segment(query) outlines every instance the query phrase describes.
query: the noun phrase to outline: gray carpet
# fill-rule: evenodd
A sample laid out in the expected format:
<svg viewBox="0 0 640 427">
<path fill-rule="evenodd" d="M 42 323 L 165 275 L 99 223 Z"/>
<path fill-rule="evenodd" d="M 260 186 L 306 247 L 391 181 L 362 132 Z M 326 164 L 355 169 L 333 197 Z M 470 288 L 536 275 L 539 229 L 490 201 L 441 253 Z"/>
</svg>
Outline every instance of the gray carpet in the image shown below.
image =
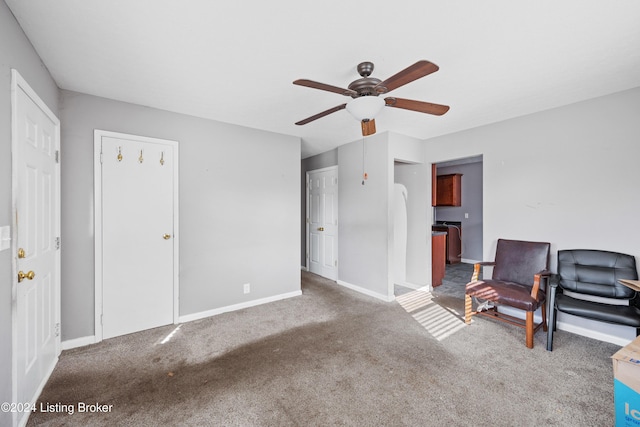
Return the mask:
<svg viewBox="0 0 640 427">
<path fill-rule="evenodd" d="M 302 272 L 302 296 L 179 325 L 173 325 L 103 341 L 98 344 L 64 352 L 40 398 L 40 404 L 60 404 L 77 409 L 79 403 L 113 405 L 108 413 L 33 413 L 27 425 L 36 426 L 384 426 L 465 426 L 471 424 L 501 426 L 613 426 L 612 367 L 610 357 L 619 347 L 559 331 L 554 339 L 554 352 L 546 352 L 543 332 L 536 333 L 534 350 L 524 346 L 524 330 L 481 318 L 443 338 L 435 336 L 413 317 L 421 308 L 408 312 L 397 302 L 387 303 L 358 294 L 312 274 Z M 463 301 L 443 288 L 434 292 L 431 300 L 454 318 L 462 312 Z"/>
</svg>

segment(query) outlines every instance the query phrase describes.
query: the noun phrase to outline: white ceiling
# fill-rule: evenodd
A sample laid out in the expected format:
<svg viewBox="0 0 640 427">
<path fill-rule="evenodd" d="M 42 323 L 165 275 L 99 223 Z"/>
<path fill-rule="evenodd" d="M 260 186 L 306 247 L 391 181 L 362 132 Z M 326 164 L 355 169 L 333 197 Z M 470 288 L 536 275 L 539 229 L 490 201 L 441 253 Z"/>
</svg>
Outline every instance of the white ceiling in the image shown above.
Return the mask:
<svg viewBox="0 0 640 427">
<path fill-rule="evenodd" d="M 360 124 L 344 110 L 299 127 L 294 122 L 350 100 L 338 94 L 292 85 L 294 79 L 304 78 L 342 87 L 359 77 L 355 68 L 360 61 L 372 61 L 375 65 L 373 76 L 383 80 L 423 58 L 437 64 L 441 70 L 390 92 L 394 96 L 450 105 L 450 112 L 440 117 L 387 107 L 376 119 L 377 132 L 390 131 L 424 139 L 640 86 L 640 0 L 561 0 L 524 1 L 502 0 L 397 0 L 393 1 L 371 0 L 271 0 L 223 1 L 199 0 L 5 0 L 60 88 L 231 123 L 301 137 L 303 158 L 361 138 Z"/>
</svg>

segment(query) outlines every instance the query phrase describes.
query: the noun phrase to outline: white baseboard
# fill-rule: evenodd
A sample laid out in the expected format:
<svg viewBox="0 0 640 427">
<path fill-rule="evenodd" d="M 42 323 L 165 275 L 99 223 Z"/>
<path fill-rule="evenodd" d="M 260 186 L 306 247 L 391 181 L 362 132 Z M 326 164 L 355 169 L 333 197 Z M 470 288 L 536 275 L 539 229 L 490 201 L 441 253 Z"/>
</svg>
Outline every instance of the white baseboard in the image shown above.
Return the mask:
<svg viewBox="0 0 640 427">
<path fill-rule="evenodd" d="M 293 297 L 302 295 L 302 290 L 292 292 L 273 296 L 241 303 L 223 307 L 201 312 L 179 316 L 179 323 L 183 323 L 201 319 L 232 311 L 236 311 L 242 309 L 277 301 Z"/>
<path fill-rule="evenodd" d="M 624 346 L 635 339 L 635 328 L 627 326 L 612 324 L 575 316 L 565 313 L 557 312 L 558 316 L 556 322 L 557 329 L 594 339 L 622 346 Z"/>
<path fill-rule="evenodd" d="M 95 336 L 88 336 L 64 341 L 61 344 L 62 351 L 93 344 L 96 343 Z"/>
<path fill-rule="evenodd" d="M 340 285 L 350 289 L 369 296 L 382 300 L 386 302 L 391 302 L 395 300 L 395 296 L 391 294 L 391 296 L 372 291 L 363 287 L 346 282 L 337 279 L 336 283 Z"/>
<path fill-rule="evenodd" d="M 296 291 L 288 293 L 274 296 L 233 305 L 216 309 L 198 313 L 191 314 L 183 316 L 179 316 L 179 323 L 183 323 L 208 317 L 226 312 L 233 311 L 254 306 L 302 295 L 302 291 Z M 67 350 L 97 343 L 95 336 L 87 336 L 79 338 L 72 339 L 61 342 L 61 346 L 62 350 Z"/>
<path fill-rule="evenodd" d="M 622 346 L 626 346 L 633 339 L 625 339 L 625 338 L 583 328 L 577 325 L 564 322 L 557 321 L 556 323 L 557 329 L 594 339 Z"/>
<path fill-rule="evenodd" d="M 573 322 L 564 321 L 556 319 L 556 326 L 557 330 L 564 331 L 601 341 L 624 346 L 634 339 L 614 334 L 621 331 L 624 332 L 628 329 L 632 332 L 632 328 L 628 328 L 623 326 L 617 326 L 613 328 L 617 331 L 606 332 L 597 330 L 598 326 L 607 327 L 603 322 L 566 315 L 565 313 L 558 313 L 558 317 L 563 317 Z M 510 307 L 500 306 L 499 311 L 521 319 L 525 319 L 525 311 Z M 540 308 L 534 315 L 534 320 L 537 324 L 542 321 Z M 584 328 L 579 323 L 585 324 Z M 547 317 L 550 315 L 547 312 Z"/>
<path fill-rule="evenodd" d="M 461 258 L 461 262 L 463 263 L 470 264 L 475 264 L 483 261 L 469 259 L 463 258 Z"/>
<path fill-rule="evenodd" d="M 412 283 L 408 282 L 404 282 L 402 283 L 396 283 L 396 285 L 406 287 L 411 289 L 425 292 L 429 292 L 433 290 L 433 288 L 429 285 L 419 285 Z"/>
<path fill-rule="evenodd" d="M 421 286 L 413 284 L 414 283 L 405 282 L 401 282 L 403 283 L 395 283 L 395 285 L 401 286 L 416 290 L 421 287 Z"/>
</svg>

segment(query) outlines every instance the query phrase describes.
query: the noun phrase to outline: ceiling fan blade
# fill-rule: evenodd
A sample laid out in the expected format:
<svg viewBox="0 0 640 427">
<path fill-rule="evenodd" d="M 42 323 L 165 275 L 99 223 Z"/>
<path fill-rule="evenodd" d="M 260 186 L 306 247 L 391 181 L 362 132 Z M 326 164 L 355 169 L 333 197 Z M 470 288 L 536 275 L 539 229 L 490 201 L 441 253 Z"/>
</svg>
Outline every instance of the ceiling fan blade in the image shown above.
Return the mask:
<svg viewBox="0 0 640 427">
<path fill-rule="evenodd" d="M 364 136 L 368 136 L 376 133 L 375 120 L 376 119 L 371 119 L 369 120 L 364 120 L 361 122 L 362 134 Z"/>
<path fill-rule="evenodd" d="M 438 104 L 393 97 L 386 97 L 385 102 L 386 106 L 410 110 L 439 116 L 445 114 L 449 110 L 449 106 Z"/>
<path fill-rule="evenodd" d="M 375 90 L 379 93 L 386 93 L 406 84 L 432 73 L 438 71 L 439 67 L 431 62 L 425 60 L 421 60 L 394 75 L 382 82 L 376 85 Z"/>
<path fill-rule="evenodd" d="M 302 120 L 295 123 L 297 125 L 303 125 L 315 120 L 323 117 L 330 114 L 346 108 L 346 103 L 335 107 L 331 108 L 320 113 L 314 115 Z"/>
<path fill-rule="evenodd" d="M 340 94 L 346 96 L 354 96 L 358 93 L 350 89 L 346 89 L 334 86 L 305 79 L 298 79 L 293 82 L 293 84 L 323 90 Z"/>
</svg>

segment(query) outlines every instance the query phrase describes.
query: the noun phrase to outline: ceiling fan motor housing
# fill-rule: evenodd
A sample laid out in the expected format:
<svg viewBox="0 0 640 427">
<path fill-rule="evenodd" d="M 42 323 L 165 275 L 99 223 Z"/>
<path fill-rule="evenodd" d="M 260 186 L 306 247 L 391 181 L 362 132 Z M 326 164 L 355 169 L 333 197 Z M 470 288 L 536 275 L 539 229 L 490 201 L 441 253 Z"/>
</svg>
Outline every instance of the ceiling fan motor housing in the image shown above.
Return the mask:
<svg viewBox="0 0 640 427">
<path fill-rule="evenodd" d="M 348 86 L 349 89 L 357 92 L 357 95 L 350 95 L 354 98 L 362 96 L 377 96 L 381 93 L 385 93 L 387 88 L 377 87 L 381 82 L 381 80 L 376 78 L 370 77 L 374 69 L 374 64 L 368 61 L 358 64 L 357 69 L 358 72 L 362 78 L 356 80 Z"/>
</svg>

